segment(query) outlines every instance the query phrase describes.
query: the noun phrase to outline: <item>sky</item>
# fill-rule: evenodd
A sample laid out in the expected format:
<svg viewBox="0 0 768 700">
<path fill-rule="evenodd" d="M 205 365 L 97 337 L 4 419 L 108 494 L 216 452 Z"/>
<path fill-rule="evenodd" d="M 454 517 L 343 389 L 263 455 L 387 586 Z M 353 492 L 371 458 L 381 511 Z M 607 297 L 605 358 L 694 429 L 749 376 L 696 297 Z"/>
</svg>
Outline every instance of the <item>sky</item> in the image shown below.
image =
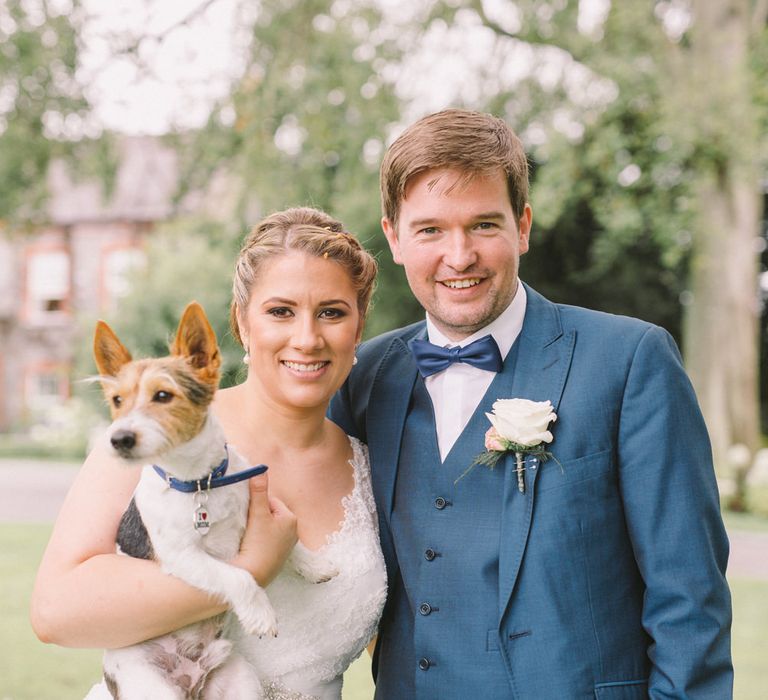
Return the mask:
<svg viewBox="0 0 768 700">
<path fill-rule="evenodd" d="M 89 18 L 85 25 L 83 37 L 84 49 L 80 76 L 95 110 L 95 119 L 107 128 L 122 132 L 158 134 L 167 131 L 172 124 L 181 127 L 201 126 L 208 114 L 212 101 L 227 94 L 231 81 L 242 69 L 242 47 L 246 37 L 238 29 L 237 0 L 175 2 L 171 0 L 85 0 L 84 5 Z M 114 55 L 114 47 L 129 48 L 140 35 L 151 38 L 142 42 L 138 63 L 133 57 Z M 186 25 L 178 25 L 198 8 L 208 7 Z M 162 35 L 163 40 L 151 40 Z"/>
</svg>

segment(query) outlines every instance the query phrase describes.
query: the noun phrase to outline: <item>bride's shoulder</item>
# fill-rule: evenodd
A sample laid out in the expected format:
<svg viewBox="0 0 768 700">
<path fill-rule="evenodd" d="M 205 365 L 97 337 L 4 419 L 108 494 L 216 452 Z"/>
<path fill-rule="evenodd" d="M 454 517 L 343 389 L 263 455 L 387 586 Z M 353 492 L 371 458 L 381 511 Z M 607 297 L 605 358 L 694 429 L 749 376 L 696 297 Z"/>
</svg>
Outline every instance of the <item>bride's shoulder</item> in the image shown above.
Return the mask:
<svg viewBox="0 0 768 700">
<path fill-rule="evenodd" d="M 232 404 L 237 393 L 238 386 L 232 386 L 234 387 L 222 388 L 217 389 L 214 395 L 211 405 L 211 409 L 215 412 L 219 412 L 224 410 Z"/>
</svg>

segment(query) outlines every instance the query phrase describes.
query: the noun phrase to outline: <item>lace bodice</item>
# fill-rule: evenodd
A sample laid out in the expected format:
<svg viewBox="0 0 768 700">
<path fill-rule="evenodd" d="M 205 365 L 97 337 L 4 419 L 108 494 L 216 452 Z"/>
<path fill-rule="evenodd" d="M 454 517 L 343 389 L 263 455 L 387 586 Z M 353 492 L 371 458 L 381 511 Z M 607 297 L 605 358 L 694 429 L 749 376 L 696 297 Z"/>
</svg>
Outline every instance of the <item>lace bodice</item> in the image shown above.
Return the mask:
<svg viewBox="0 0 768 700">
<path fill-rule="evenodd" d="M 264 680 L 266 697 L 274 700 L 315 698 L 340 700 L 342 674 L 373 638 L 386 597 L 386 571 L 379 543 L 376 513 L 371 487 L 367 447 L 351 437 L 355 486 L 342 502 L 345 515 L 340 528 L 329 536 L 323 547 L 309 554 L 332 562 L 339 574 L 325 583 L 313 584 L 286 567 L 266 589 L 278 618 L 279 632 L 276 638 L 247 638 L 240 641 L 243 652 Z"/>
</svg>

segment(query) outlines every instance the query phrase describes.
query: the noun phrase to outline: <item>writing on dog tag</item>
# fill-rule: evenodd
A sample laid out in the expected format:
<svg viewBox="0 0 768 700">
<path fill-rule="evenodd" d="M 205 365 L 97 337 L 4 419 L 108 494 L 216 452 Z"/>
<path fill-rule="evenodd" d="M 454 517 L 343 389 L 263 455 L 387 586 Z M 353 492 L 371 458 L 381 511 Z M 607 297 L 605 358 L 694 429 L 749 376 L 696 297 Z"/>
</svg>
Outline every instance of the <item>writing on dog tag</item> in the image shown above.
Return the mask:
<svg viewBox="0 0 768 700">
<path fill-rule="evenodd" d="M 210 527 L 209 514 L 207 510 L 204 506 L 199 506 L 194 512 L 194 527 L 200 535 L 206 535 Z"/>
<path fill-rule="evenodd" d="M 199 491 L 195 494 L 194 501 L 197 507 L 193 514 L 193 523 L 195 530 L 201 535 L 207 535 L 211 524 L 208 510 L 206 509 L 205 504 L 207 500 L 208 493 Z"/>
</svg>

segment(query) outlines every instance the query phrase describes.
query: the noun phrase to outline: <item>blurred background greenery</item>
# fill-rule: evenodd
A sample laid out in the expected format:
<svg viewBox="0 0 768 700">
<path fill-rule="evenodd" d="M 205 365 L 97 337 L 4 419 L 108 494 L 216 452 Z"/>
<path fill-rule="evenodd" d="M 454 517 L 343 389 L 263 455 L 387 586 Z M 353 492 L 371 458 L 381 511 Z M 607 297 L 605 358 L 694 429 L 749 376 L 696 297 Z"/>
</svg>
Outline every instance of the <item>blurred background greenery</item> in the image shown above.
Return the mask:
<svg viewBox="0 0 768 700">
<path fill-rule="evenodd" d="M 92 428 L 105 418 L 98 391 L 78 382 L 94 372 L 89 343 L 95 317 L 106 318 L 130 347 L 147 354 L 163 353 L 183 307 L 192 297 L 204 304 L 221 341 L 226 363 L 224 385 L 240 380 L 240 352 L 226 329 L 232 263 L 244 234 L 262 215 L 286 206 L 315 205 L 339 217 L 378 257 L 382 272 L 366 332 L 370 336 L 421 317 L 401 271 L 391 260 L 379 227 L 378 167 L 383 151 L 403 127 L 422 115 L 450 105 L 488 111 L 505 118 L 522 137 L 530 157 L 534 219 L 532 246 L 522 263 L 521 277 L 554 301 L 636 316 L 666 327 L 679 342 L 709 427 L 725 507 L 768 517 L 768 452 L 764 451 L 768 402 L 766 203 L 768 188 L 768 6 L 767 0 L 355 0 L 113 0 L 0 0 L 0 456 L 83 457 Z M 744 607 L 766 599 L 763 584 L 736 583 L 737 600 L 744 619 L 744 653 L 765 648 L 765 613 L 746 615 Z M 109 258 L 115 248 L 139 255 Z"/>
</svg>

